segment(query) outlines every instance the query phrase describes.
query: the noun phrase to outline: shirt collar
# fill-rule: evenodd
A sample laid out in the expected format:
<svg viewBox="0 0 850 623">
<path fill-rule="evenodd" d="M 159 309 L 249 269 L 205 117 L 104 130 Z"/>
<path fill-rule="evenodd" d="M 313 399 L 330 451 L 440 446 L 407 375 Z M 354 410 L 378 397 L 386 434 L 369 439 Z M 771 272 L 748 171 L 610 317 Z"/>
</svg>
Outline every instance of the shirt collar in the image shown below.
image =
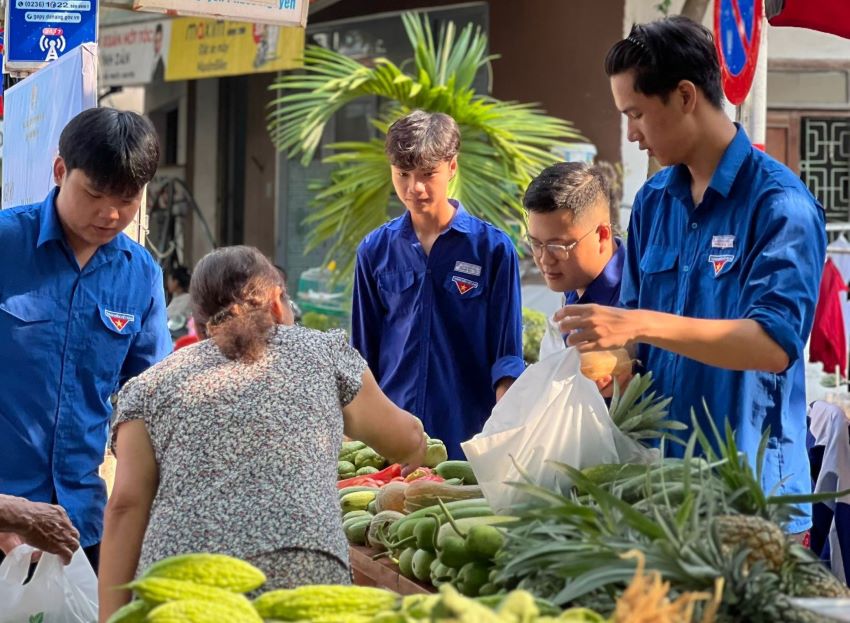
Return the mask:
<svg viewBox="0 0 850 623">
<path fill-rule="evenodd" d="M 709 186 L 726 199 L 729 195 L 732 186 L 746 158 L 751 153 L 753 148 L 750 140 L 742 126 L 736 123 L 737 133 L 727 148 L 718 166 L 713 175 Z"/>
<path fill-rule="evenodd" d="M 40 247 L 50 240 L 64 240 L 65 236 L 57 213 L 56 212 L 55 199 L 58 192 L 58 187 L 54 187 L 49 193 L 41 205 L 40 227 L 37 247 Z"/>
<path fill-rule="evenodd" d="M 454 229 L 459 232 L 467 234 L 471 233 L 471 216 L 465 209 L 460 201 L 453 199 L 448 199 L 449 203 L 455 208 L 455 214 L 446 230 Z M 415 236 L 409 211 L 406 211 L 402 216 L 392 221 L 388 225 L 388 229 L 397 230 Z"/>
<path fill-rule="evenodd" d="M 625 247 L 621 239 L 615 238 L 617 248 L 601 272 L 588 286 L 580 298 L 574 291 L 565 293 L 568 302 L 589 303 L 594 303 L 607 305 L 616 304 L 619 293 L 625 257 Z"/>
<path fill-rule="evenodd" d="M 56 200 L 59 190 L 58 186 L 51 190 L 41 205 L 41 213 L 39 235 L 37 243 L 37 248 L 52 240 L 65 241 L 65 235 L 56 208 Z M 104 250 L 110 258 L 118 250 L 125 252 L 128 256 L 132 256 L 133 248 L 133 241 L 122 232 L 108 243 L 101 246 L 98 251 Z"/>
<path fill-rule="evenodd" d="M 453 229 L 461 233 L 467 234 L 471 233 L 471 217 L 460 201 L 453 199 L 449 199 L 449 203 L 455 207 L 456 209 L 455 215 L 450 224 L 448 229 Z"/>
<path fill-rule="evenodd" d="M 745 131 L 740 124 L 736 123 L 737 132 L 731 143 L 727 147 L 712 176 L 709 187 L 726 199 L 744 162 L 753 149 L 751 142 Z M 690 173 L 686 165 L 681 164 L 674 166 L 670 176 L 669 188 L 672 194 L 688 206 L 691 199 L 691 178 Z"/>
</svg>

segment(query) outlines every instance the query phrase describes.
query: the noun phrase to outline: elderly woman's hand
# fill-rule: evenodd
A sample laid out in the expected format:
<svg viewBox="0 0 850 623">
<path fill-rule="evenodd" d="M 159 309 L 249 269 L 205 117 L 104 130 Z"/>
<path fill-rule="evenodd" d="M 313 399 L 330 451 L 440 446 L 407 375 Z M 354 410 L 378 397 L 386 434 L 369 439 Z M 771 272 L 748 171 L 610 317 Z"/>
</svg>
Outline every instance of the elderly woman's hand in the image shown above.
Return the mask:
<svg viewBox="0 0 850 623">
<path fill-rule="evenodd" d="M 79 533 L 72 525 L 65 511 L 61 506 L 28 501 L 22 498 L 10 498 L 6 496 L 0 496 L 4 498 L 2 502 L 3 510 L 0 529 L 9 531 L 0 535 L 0 546 L 7 554 L 19 544 L 25 543 L 37 549 L 60 556 L 67 565 L 75 552 L 79 547 Z"/>
</svg>

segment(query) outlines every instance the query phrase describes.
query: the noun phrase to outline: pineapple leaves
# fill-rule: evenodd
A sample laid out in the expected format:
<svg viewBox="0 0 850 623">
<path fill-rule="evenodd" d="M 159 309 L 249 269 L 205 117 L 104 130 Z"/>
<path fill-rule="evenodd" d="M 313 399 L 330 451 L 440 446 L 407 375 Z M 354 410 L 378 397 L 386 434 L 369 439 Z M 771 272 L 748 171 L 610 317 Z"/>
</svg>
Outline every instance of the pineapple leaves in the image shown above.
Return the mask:
<svg viewBox="0 0 850 623">
<path fill-rule="evenodd" d="M 598 486 L 578 470 L 566 464 L 557 462 L 549 462 L 564 470 L 571 478 L 574 483 L 592 495 L 594 499 L 609 509 L 616 509 L 630 525 L 632 525 L 646 535 L 655 538 L 662 538 L 664 534 L 663 530 L 654 522 L 642 513 L 638 511 L 631 505 L 604 489 Z"/>
<path fill-rule="evenodd" d="M 494 57 L 488 54 L 488 36 L 470 24 L 459 30 L 453 22 L 447 22 L 435 33 L 426 14 L 404 13 L 402 19 L 411 50 L 411 59 L 398 65 L 387 59 L 377 59 L 369 66 L 331 50 L 315 46 L 306 46 L 302 72 L 282 75 L 269 87 L 274 93 L 267 117 L 269 136 L 278 150 L 308 166 L 319 153 L 323 163 L 332 166 L 329 176 L 312 182 L 307 242 L 308 251 L 330 243 L 326 258 L 336 260 L 340 280 L 351 281 L 356 247 L 365 235 L 388 220 L 392 188 L 389 165 L 383 152 L 384 136 L 392 122 L 415 109 L 449 114 L 458 122 L 463 139 L 458 159 L 460 165 L 449 191 L 471 212 L 507 232 L 517 242 L 525 230 L 521 195 L 533 177 L 547 166 L 559 160 L 554 151 L 569 141 L 585 140 L 570 123 L 545 114 L 533 104 L 499 101 L 472 88 L 479 71 L 488 70 Z M 343 106 L 362 98 L 376 98 L 382 103 L 375 118 L 368 120 L 379 136 L 369 141 L 322 145 L 326 126 Z"/>
</svg>

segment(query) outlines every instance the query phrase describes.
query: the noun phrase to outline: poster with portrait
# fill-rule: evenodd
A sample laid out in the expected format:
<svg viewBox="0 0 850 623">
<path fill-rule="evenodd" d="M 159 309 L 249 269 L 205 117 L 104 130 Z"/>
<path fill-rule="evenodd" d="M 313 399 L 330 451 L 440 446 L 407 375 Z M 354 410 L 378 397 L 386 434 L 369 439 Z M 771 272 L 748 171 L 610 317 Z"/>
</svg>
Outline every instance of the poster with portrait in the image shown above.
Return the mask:
<svg viewBox="0 0 850 623">
<path fill-rule="evenodd" d="M 118 26 L 102 27 L 100 36 L 99 81 L 101 86 L 132 86 L 164 81 L 169 54 L 171 35 L 171 20 L 154 20 Z"/>
</svg>

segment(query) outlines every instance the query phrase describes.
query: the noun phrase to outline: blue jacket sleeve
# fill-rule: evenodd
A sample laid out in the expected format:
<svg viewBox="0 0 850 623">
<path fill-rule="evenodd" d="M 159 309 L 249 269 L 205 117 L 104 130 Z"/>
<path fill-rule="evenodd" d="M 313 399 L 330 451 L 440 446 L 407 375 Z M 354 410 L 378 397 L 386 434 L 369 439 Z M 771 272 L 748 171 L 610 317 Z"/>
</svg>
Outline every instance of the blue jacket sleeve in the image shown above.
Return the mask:
<svg viewBox="0 0 850 623">
<path fill-rule="evenodd" d="M 384 314 L 384 310 L 378 294 L 377 284 L 362 243 L 356 257 L 353 293 L 351 342 L 353 347 L 363 356 L 376 379 L 380 383 L 379 371 L 381 334 Z"/>
<path fill-rule="evenodd" d="M 768 196 L 758 213 L 754 240 L 741 268 L 741 293 L 739 305 L 739 316 L 757 321 L 774 341 L 780 345 L 789 357 L 789 367 L 800 357 L 811 330 L 826 253 L 825 221 L 823 211 L 813 198 L 799 190 L 785 188 L 783 192 Z"/>
<path fill-rule="evenodd" d="M 512 244 L 508 240 L 502 249 L 490 290 L 491 296 L 488 308 L 488 335 L 492 341 L 488 350 L 492 353 L 491 383 L 494 388 L 504 378 L 516 379 L 521 375 L 525 368 L 523 356 L 521 292 L 518 255 Z"/>
<path fill-rule="evenodd" d="M 119 386 L 123 386 L 126 381 L 138 375 L 163 359 L 172 352 L 173 348 L 171 337 L 167 324 L 167 318 L 162 273 L 160 268 L 156 266 L 152 273 L 150 285 L 151 293 L 150 304 L 143 317 L 141 329 L 134 337 L 122 367 L 119 379 Z"/>
<path fill-rule="evenodd" d="M 640 256 L 641 252 L 640 243 L 640 194 L 639 192 L 633 204 L 628 227 L 628 235 L 626 241 L 626 255 L 623 268 L 620 292 L 620 298 L 619 307 L 634 309 L 638 307 L 640 291 Z"/>
</svg>

